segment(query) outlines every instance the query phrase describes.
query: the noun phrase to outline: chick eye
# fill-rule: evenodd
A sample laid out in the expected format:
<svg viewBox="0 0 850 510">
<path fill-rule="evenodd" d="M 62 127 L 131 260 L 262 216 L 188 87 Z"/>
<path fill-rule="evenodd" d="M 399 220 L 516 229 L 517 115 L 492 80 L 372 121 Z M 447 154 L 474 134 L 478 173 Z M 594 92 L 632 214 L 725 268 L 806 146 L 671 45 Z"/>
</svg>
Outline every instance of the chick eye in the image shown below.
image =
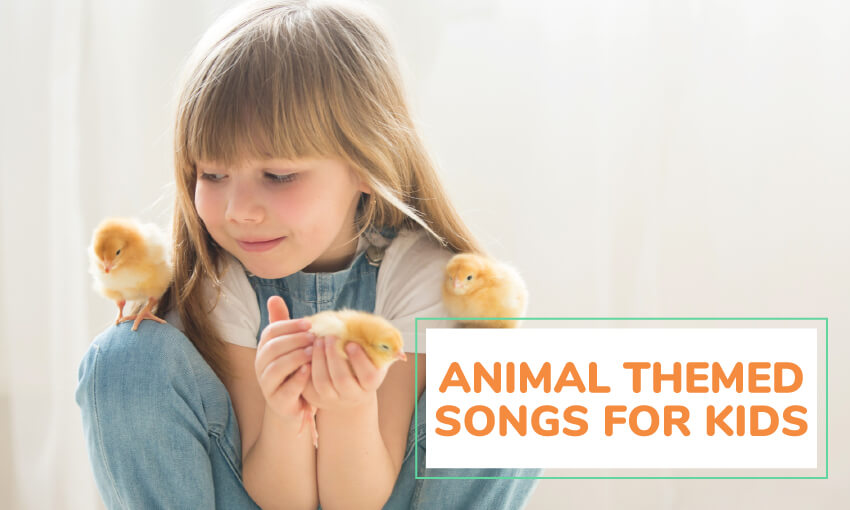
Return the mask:
<svg viewBox="0 0 850 510">
<path fill-rule="evenodd" d="M 381 344 L 379 345 L 380 349 L 385 351 L 389 350 L 389 346 L 386 344 Z"/>
<path fill-rule="evenodd" d="M 121 250 L 120 249 L 116 251 L 116 256 L 120 254 Z"/>
<path fill-rule="evenodd" d="M 466 279 L 468 280 L 472 280 L 473 276 L 472 278 L 472 275 L 468 275 Z"/>
</svg>

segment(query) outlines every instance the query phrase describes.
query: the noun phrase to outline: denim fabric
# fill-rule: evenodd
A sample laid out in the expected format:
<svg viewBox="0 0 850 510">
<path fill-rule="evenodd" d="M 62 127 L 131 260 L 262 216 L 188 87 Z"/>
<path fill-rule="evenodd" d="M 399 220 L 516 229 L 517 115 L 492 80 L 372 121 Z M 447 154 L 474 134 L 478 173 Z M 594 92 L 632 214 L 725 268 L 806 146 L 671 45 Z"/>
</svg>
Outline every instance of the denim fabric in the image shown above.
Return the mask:
<svg viewBox="0 0 850 510">
<path fill-rule="evenodd" d="M 348 308 L 372 313 L 375 308 L 378 267 L 369 263 L 365 249 L 357 255 L 346 269 L 328 273 L 307 273 L 300 271 L 279 279 L 267 279 L 261 278 L 246 271 L 247 276 L 256 294 L 260 311 L 260 326 L 256 336 L 258 342 L 263 331 L 269 322 L 267 302 L 270 297 L 277 295 L 284 298 L 291 320 L 315 314 L 322 311 Z"/>
<path fill-rule="evenodd" d="M 75 398 L 80 407 L 89 456 L 99 491 L 108 508 L 257 509 L 242 485 L 241 442 L 235 413 L 227 390 L 188 338 L 173 326 L 145 320 L 134 333 L 129 322 L 111 326 L 95 338 L 80 364 Z M 395 487 L 384 509 L 511 509 L 523 507 L 537 480 L 415 480 L 415 472 L 422 476 L 535 476 L 540 470 L 425 470 L 425 394 L 418 401 L 418 423 L 412 416 L 405 456 Z M 282 295 L 293 319 L 330 309 L 345 307 L 373 312 L 378 266 L 362 252 L 343 270 L 332 273 L 297 273 L 281 279 L 264 279 L 248 274 L 263 315 L 257 337 L 269 322 L 265 302 L 272 295 Z M 419 466 L 415 466 L 414 446 L 417 436 Z"/>
<path fill-rule="evenodd" d="M 245 490 L 241 478 L 241 441 L 235 414 L 226 388 L 185 335 L 171 325 L 144 320 L 136 332 L 132 331 L 132 321 L 111 326 L 96 337 L 80 363 L 75 398 L 81 409 L 86 443 L 97 486 L 107 509 L 259 509 Z"/>
<path fill-rule="evenodd" d="M 475 510 L 502 509 L 522 509 L 537 484 L 537 479 L 506 478 L 511 477 L 533 477 L 541 475 L 543 469 L 425 469 L 426 449 L 426 392 L 422 392 L 417 405 L 417 411 L 411 419 L 405 456 L 393 492 L 383 509 L 412 509 L 416 510 L 465 509 Z M 504 477 L 501 479 L 415 479 L 421 477 Z M 415 447 L 418 453 L 414 455 Z"/>
</svg>

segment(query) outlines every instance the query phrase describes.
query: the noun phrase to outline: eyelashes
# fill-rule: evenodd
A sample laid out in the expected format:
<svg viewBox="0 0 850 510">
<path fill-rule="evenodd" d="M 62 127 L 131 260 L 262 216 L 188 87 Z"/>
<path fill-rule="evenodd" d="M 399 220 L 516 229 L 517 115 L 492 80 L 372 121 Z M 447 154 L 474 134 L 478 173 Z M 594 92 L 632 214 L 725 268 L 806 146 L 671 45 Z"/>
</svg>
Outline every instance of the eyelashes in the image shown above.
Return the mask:
<svg viewBox="0 0 850 510">
<path fill-rule="evenodd" d="M 269 173 L 266 173 L 265 176 L 270 178 L 273 182 L 278 183 L 285 183 L 290 182 L 294 180 L 297 174 L 293 173 L 282 175 L 273 174 Z"/>
<path fill-rule="evenodd" d="M 291 182 L 296 179 L 297 174 L 293 173 L 282 175 L 268 173 L 263 174 L 273 183 L 282 184 Z M 215 183 L 221 182 L 226 176 L 219 174 L 206 173 L 202 172 L 199 177 L 200 179 Z"/>
</svg>

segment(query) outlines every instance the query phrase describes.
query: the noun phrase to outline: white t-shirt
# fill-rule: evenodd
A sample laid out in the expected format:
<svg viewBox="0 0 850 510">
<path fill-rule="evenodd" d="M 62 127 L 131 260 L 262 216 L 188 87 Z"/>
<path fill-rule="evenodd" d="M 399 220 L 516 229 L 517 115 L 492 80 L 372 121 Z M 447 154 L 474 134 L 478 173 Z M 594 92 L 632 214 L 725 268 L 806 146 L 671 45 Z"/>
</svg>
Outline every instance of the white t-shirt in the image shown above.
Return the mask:
<svg viewBox="0 0 850 510">
<path fill-rule="evenodd" d="M 421 230 L 401 230 L 386 248 L 377 276 L 376 299 L 374 313 L 390 321 L 403 335 L 405 352 L 414 352 L 415 333 L 414 326 L 416 317 L 448 317 L 442 301 L 441 287 L 443 283 L 445 266 L 454 253 L 441 245 L 425 231 Z M 210 318 L 225 341 L 247 347 L 256 348 L 260 321 L 260 312 L 257 297 L 240 262 L 229 253 L 222 257 L 227 268 L 222 275 L 222 292 L 218 303 L 211 313 Z M 420 322 L 420 333 L 424 332 L 424 327 L 455 327 L 454 321 L 442 320 L 429 321 Z M 203 279 L 204 294 L 209 306 L 213 305 L 215 294 L 207 279 Z M 165 320 L 179 329 L 183 329 L 175 309 L 166 315 Z M 369 245 L 361 235 L 357 250 L 358 255 Z M 418 341 L 418 352 L 425 353 L 424 335 L 420 334 Z"/>
</svg>

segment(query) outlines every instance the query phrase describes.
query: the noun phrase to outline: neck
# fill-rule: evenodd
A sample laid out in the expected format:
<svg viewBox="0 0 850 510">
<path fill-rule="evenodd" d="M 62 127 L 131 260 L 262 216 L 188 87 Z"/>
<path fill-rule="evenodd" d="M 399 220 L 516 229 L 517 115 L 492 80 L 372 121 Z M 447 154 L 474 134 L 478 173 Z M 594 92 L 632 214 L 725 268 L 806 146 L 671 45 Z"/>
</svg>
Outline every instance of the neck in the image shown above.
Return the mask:
<svg viewBox="0 0 850 510">
<path fill-rule="evenodd" d="M 347 268 L 352 262 L 355 256 L 358 242 L 357 238 L 351 239 L 355 232 L 353 231 L 340 238 L 346 243 L 341 245 L 332 247 L 326 252 L 302 270 L 305 273 L 335 272 Z"/>
</svg>

